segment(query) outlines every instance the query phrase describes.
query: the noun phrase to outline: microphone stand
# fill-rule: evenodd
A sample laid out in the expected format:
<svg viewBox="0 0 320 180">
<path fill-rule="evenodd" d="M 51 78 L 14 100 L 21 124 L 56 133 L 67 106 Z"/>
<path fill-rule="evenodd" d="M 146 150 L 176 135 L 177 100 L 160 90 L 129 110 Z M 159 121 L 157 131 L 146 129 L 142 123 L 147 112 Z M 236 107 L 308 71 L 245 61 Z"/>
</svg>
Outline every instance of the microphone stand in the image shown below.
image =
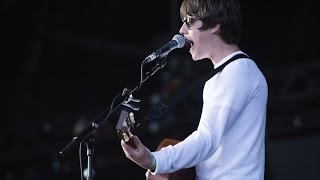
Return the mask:
<svg viewBox="0 0 320 180">
<path fill-rule="evenodd" d="M 113 103 L 100 114 L 94 121 L 89 124 L 86 129 L 85 129 L 77 136 L 73 137 L 73 138 L 59 153 L 61 157 L 65 157 L 67 154 L 71 152 L 71 150 L 75 148 L 75 146 L 83 142 L 86 144 L 87 150 L 87 165 L 88 167 L 87 180 L 92 180 L 93 176 L 93 161 L 94 149 L 95 139 L 93 133 L 96 129 L 97 130 L 105 124 L 110 116 L 132 95 L 135 91 L 142 87 L 143 83 L 148 79 L 152 77 L 159 69 L 163 68 L 166 64 L 166 60 L 160 60 L 156 62 L 156 64 L 150 71 L 146 73 L 146 77 L 144 79 L 142 73 L 141 74 L 141 79 L 139 84 L 132 90 L 125 88 L 122 93 L 122 98 L 123 98 L 120 103 L 115 106 L 115 108 L 111 108 L 113 107 Z M 141 73 L 144 63 L 144 61 L 141 66 Z M 117 95 L 114 99 L 114 101 L 117 97 Z"/>
<path fill-rule="evenodd" d="M 93 135 L 90 135 L 90 137 L 84 140 L 86 144 L 87 150 L 87 163 L 88 169 L 87 176 L 87 180 L 92 180 L 93 178 L 93 170 L 92 166 L 94 151 L 95 139 Z"/>
</svg>

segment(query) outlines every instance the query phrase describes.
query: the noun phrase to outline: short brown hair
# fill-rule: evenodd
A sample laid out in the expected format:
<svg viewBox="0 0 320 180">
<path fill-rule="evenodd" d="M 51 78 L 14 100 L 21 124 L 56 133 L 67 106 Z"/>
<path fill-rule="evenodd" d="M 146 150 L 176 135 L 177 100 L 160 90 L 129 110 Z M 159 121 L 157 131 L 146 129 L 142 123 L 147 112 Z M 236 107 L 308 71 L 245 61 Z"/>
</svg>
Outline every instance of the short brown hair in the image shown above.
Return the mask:
<svg viewBox="0 0 320 180">
<path fill-rule="evenodd" d="M 238 0 L 184 0 L 181 5 L 180 10 L 180 15 L 182 19 L 188 16 L 194 17 L 202 21 L 203 24 L 200 30 L 206 30 L 220 24 L 220 30 L 219 34 L 224 41 L 229 44 L 238 44 L 240 40 L 242 31 L 242 26 L 241 11 L 240 4 Z"/>
</svg>

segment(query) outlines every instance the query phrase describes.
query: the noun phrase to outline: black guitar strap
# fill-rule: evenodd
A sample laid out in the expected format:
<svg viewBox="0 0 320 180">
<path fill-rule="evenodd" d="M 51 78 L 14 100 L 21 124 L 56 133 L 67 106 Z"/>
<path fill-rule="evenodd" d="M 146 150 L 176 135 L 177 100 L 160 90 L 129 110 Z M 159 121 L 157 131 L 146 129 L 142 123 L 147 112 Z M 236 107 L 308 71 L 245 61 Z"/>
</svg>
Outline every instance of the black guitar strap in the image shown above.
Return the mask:
<svg viewBox="0 0 320 180">
<path fill-rule="evenodd" d="M 146 114 L 144 118 L 145 121 L 154 120 L 159 118 L 164 114 L 171 108 L 173 107 L 180 102 L 189 95 L 191 95 L 196 90 L 204 85 L 207 80 L 208 80 L 220 71 L 228 64 L 233 61 L 240 58 L 248 58 L 248 56 L 244 54 L 237 54 L 221 65 L 217 68 L 202 76 L 196 80 L 189 84 L 185 85 L 185 86 L 180 88 L 176 91 L 167 99 L 154 105 Z"/>
</svg>

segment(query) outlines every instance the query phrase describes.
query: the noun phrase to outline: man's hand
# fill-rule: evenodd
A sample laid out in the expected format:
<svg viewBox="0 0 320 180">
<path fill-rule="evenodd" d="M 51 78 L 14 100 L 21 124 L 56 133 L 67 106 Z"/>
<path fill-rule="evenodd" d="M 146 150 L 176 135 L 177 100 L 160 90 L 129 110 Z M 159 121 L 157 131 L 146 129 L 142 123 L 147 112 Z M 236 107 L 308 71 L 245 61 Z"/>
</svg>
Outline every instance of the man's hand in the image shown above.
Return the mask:
<svg viewBox="0 0 320 180">
<path fill-rule="evenodd" d="M 132 138 L 133 141 L 136 147 L 136 148 L 131 147 L 128 143 L 127 145 L 122 139 L 121 141 L 121 145 L 124 152 L 127 158 L 131 160 L 140 166 L 145 169 L 149 169 L 151 167 L 152 161 L 151 154 L 150 150 L 143 145 L 137 136 L 134 135 Z"/>
</svg>

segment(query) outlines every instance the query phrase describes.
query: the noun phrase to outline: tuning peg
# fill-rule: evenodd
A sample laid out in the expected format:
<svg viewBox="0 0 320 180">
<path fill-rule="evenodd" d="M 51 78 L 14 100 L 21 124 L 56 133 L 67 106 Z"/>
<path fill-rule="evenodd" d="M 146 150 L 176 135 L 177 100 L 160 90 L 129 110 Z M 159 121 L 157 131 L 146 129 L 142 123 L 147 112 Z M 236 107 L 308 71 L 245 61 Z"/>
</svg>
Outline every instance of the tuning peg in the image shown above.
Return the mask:
<svg viewBox="0 0 320 180">
<path fill-rule="evenodd" d="M 129 115 L 128 120 L 129 118 L 129 122 L 127 122 L 131 125 L 134 125 L 135 123 L 134 113 L 132 112 L 130 112 Z"/>
<path fill-rule="evenodd" d="M 125 142 L 129 142 L 130 138 L 129 139 L 128 133 L 127 135 L 124 131 L 122 134 L 123 139 Z"/>
</svg>

